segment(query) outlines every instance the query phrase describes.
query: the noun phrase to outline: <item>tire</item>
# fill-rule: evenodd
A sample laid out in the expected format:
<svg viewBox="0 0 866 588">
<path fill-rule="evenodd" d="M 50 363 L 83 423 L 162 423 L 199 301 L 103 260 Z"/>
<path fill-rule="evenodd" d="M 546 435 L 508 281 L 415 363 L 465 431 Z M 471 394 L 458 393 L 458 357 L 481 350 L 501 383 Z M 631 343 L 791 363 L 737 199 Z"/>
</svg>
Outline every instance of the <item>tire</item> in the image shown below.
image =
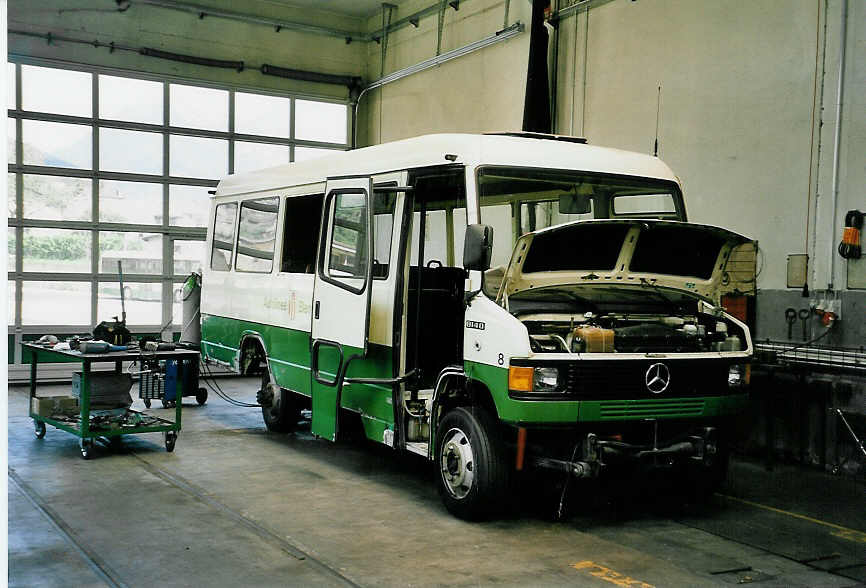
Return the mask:
<svg viewBox="0 0 866 588">
<path fill-rule="evenodd" d="M 92 457 L 93 443 L 92 439 L 82 438 L 80 445 L 81 455 L 84 460 L 88 460 Z"/>
<path fill-rule="evenodd" d="M 438 473 L 437 484 L 440 495 L 448 511 L 459 518 L 469 520 L 480 520 L 499 513 L 507 503 L 510 487 L 510 476 L 505 449 L 498 435 L 495 421 L 484 411 L 478 408 L 459 407 L 447 413 L 438 426 L 435 449 Z"/>
<path fill-rule="evenodd" d="M 296 410 L 293 405 L 290 393 L 271 383 L 270 367 L 266 365 L 262 371 L 261 387 L 257 396 L 262 406 L 262 415 L 267 430 L 276 433 L 287 433 L 291 431 L 298 419 Z M 267 405 L 262 401 L 268 398 L 272 399 Z M 267 392 L 269 386 L 271 391 Z"/>
<path fill-rule="evenodd" d="M 144 399 L 143 401 L 146 408 L 149 409 L 151 408 L 151 400 L 149 399 Z"/>
<path fill-rule="evenodd" d="M 167 431 L 165 435 L 165 447 L 167 452 L 173 452 L 174 450 L 177 438 L 177 433 L 172 431 Z"/>
<path fill-rule="evenodd" d="M 208 397 L 208 392 L 206 388 L 199 388 L 196 393 L 195 397 L 197 402 L 200 406 L 206 404 Z"/>
<path fill-rule="evenodd" d="M 46 426 L 44 422 L 40 421 L 34 421 L 34 429 L 35 435 L 37 439 L 43 439 L 46 434 Z"/>
</svg>

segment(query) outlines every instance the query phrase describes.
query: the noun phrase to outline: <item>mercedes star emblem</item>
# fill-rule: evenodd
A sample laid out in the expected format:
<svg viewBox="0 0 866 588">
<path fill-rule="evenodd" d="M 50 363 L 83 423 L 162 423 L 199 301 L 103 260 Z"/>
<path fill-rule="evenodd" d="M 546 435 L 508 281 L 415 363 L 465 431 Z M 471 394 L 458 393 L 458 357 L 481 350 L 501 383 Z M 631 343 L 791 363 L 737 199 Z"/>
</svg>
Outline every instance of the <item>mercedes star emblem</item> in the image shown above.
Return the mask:
<svg viewBox="0 0 866 588">
<path fill-rule="evenodd" d="M 646 372 L 645 377 L 646 388 L 653 394 L 659 394 L 665 391 L 669 386 L 671 378 L 669 369 L 664 363 L 655 363 L 650 366 Z"/>
</svg>

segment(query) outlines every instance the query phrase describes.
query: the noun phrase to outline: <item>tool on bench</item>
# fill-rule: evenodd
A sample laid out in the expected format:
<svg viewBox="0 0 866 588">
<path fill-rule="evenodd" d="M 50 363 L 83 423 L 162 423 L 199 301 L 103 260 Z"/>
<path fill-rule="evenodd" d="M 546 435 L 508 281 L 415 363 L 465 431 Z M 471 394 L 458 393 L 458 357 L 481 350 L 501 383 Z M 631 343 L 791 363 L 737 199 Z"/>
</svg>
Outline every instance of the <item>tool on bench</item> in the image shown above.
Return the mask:
<svg viewBox="0 0 866 588">
<path fill-rule="evenodd" d="M 798 315 L 803 325 L 803 342 L 808 340 L 807 330 L 808 324 L 808 320 L 811 315 L 811 311 L 808 309 L 800 309 Z"/>
<path fill-rule="evenodd" d="M 785 311 L 785 317 L 788 324 L 788 340 L 791 340 L 793 335 L 793 326 L 796 320 L 797 316 L 797 311 L 793 308 L 788 307 Z"/>
<path fill-rule="evenodd" d="M 90 340 L 92 341 L 83 341 L 79 342 L 79 350 L 83 353 L 104 353 L 120 351 L 127 351 L 129 346 L 123 345 L 112 345 L 104 341 Z"/>
<path fill-rule="evenodd" d="M 131 333 L 126 326 L 126 321 L 125 300 L 122 267 L 122 262 L 118 260 L 118 267 L 120 292 L 122 312 L 120 321 L 116 315 L 113 322 L 105 321 L 100 322 L 93 330 L 93 335 L 95 339 L 107 342 L 113 345 L 123 346 L 130 341 L 132 337 Z"/>
</svg>

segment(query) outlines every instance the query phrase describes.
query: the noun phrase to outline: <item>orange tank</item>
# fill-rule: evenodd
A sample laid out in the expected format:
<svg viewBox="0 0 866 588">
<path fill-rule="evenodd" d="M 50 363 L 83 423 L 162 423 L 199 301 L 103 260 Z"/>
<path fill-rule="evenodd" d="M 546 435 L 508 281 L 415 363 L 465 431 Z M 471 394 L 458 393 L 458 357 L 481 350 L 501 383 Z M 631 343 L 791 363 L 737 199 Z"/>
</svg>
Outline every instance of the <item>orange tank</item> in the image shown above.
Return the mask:
<svg viewBox="0 0 866 588">
<path fill-rule="evenodd" d="M 574 337 L 572 344 L 572 350 L 576 351 L 583 347 L 582 352 L 595 353 L 614 353 L 614 330 L 591 326 L 582 326 L 576 328 L 573 333 Z M 578 339 L 584 343 L 579 347 L 575 344 Z"/>
</svg>

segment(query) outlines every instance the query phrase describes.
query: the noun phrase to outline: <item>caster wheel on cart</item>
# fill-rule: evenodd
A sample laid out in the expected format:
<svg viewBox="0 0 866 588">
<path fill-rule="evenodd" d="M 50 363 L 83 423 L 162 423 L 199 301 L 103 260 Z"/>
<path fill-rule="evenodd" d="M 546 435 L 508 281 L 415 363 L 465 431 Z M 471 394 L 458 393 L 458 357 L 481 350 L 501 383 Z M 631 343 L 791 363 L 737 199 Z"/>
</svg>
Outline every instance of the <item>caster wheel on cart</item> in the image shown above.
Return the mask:
<svg viewBox="0 0 866 588">
<path fill-rule="evenodd" d="M 81 454 L 83 459 L 88 460 L 92 456 L 93 444 L 92 439 L 81 439 Z"/>
<path fill-rule="evenodd" d="M 146 408 L 150 409 L 151 407 L 151 400 L 149 399 L 144 399 L 143 401 Z"/>
<path fill-rule="evenodd" d="M 38 421 L 34 421 L 35 435 L 38 439 L 44 438 L 46 434 L 46 427 L 44 422 Z"/>
<path fill-rule="evenodd" d="M 199 388 L 196 394 L 196 400 L 199 405 L 204 405 L 208 398 L 208 392 L 206 388 Z"/>
<path fill-rule="evenodd" d="M 176 443 L 177 437 L 177 432 L 166 432 L 165 437 L 165 446 L 167 452 L 173 452 Z"/>
</svg>

